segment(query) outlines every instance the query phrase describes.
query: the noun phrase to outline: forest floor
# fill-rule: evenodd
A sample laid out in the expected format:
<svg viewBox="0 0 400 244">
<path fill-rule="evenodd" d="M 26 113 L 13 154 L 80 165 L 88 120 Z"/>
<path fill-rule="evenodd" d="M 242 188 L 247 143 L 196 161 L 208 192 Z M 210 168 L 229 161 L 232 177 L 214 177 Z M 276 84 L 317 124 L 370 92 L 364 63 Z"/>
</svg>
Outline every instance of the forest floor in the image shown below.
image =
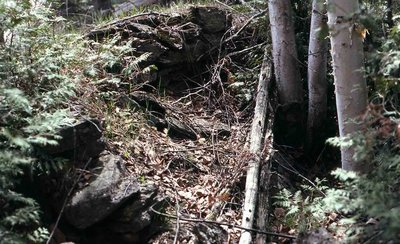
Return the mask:
<svg viewBox="0 0 400 244">
<path fill-rule="evenodd" d="M 151 112 L 146 109 L 133 109 L 120 103 L 122 97 L 141 90 L 128 90 L 108 84 L 104 87 L 87 79 L 81 82 L 80 95 L 76 103 L 81 113 L 87 116 L 99 118 L 102 122 L 109 150 L 124 158 L 128 170 L 144 184 L 153 183 L 159 187 L 160 193 L 168 199 L 165 211 L 168 216 L 161 216 L 169 225 L 170 230 L 151 241 L 151 243 L 171 243 L 177 234 L 181 243 L 185 243 L 191 238 L 185 232 L 183 219 L 204 220 L 227 224 L 220 226 L 226 230 L 229 236 L 227 243 L 237 243 L 241 231 L 231 225 L 241 226 L 242 205 L 244 198 L 244 187 L 247 164 L 251 155 L 248 148 L 248 136 L 253 114 L 255 91 L 263 53 L 268 42 L 263 35 L 265 31 L 258 30 L 266 24 L 254 17 L 254 23 L 244 21 L 252 18 L 251 14 L 241 13 L 233 16 L 233 24 L 230 30 L 231 35 L 238 35 L 237 42 L 233 41 L 223 50 L 216 50 L 215 60 L 208 62 L 201 81 L 193 82 L 196 78 L 188 76 L 185 80 L 190 86 L 183 92 L 175 93 L 173 87 L 164 90 L 152 89 L 143 93 L 153 102 L 163 109 L 170 118 L 183 124 L 195 133 L 195 137 L 187 139 L 170 136 L 169 128 L 160 129 L 150 120 Z M 283 209 L 278 208 L 270 214 L 275 219 L 269 227 L 270 231 L 292 235 L 296 234 L 294 229 L 288 228 L 279 219 L 284 214 Z M 203 126 L 210 133 L 200 134 L 192 125 Z M 183 227 L 178 230 L 174 216 L 180 218 Z M 284 242 L 289 240 L 281 237 L 273 239 L 277 242 Z M 297 158 L 302 149 L 291 151 Z M 105 70 L 99 79 L 109 76 Z M 221 134 L 220 126 L 229 129 Z M 287 162 L 289 168 L 296 162 L 291 162 Z M 289 154 L 284 158 L 291 158 Z M 244 32 L 242 27 L 246 27 Z"/>
<path fill-rule="evenodd" d="M 196 139 L 175 139 L 168 136 L 168 129 L 160 131 L 146 121 L 146 112 L 129 109 L 113 105 L 108 105 L 102 102 L 88 103 L 92 97 L 92 101 L 101 96 L 96 88 L 87 89 L 84 95 L 85 106 L 91 116 L 96 116 L 103 120 L 107 142 L 111 150 L 124 158 L 128 170 L 143 183 L 153 183 L 159 187 L 161 194 L 168 198 L 168 205 L 165 212 L 169 214 L 194 219 L 205 219 L 237 225 L 241 224 L 241 208 L 244 196 L 244 178 L 249 154 L 246 145 L 246 139 L 251 121 L 251 117 L 241 119 L 241 111 L 230 111 L 231 115 L 237 116 L 237 122 L 229 123 L 230 135 L 219 136 L 217 131 L 206 137 L 198 134 Z M 204 95 L 194 97 L 186 96 L 185 100 L 181 97 L 159 96 L 153 96 L 167 111 L 171 111 L 179 121 L 202 121 L 209 126 L 219 125 L 224 113 L 222 108 L 207 112 L 209 98 Z M 225 226 L 232 240 L 236 240 L 240 234 L 239 230 L 229 228 Z M 174 230 L 168 237 L 163 234 L 162 238 L 174 238 Z M 206 91 L 202 91 L 196 94 L 201 94 Z M 166 243 L 159 240 L 159 243 Z"/>
</svg>

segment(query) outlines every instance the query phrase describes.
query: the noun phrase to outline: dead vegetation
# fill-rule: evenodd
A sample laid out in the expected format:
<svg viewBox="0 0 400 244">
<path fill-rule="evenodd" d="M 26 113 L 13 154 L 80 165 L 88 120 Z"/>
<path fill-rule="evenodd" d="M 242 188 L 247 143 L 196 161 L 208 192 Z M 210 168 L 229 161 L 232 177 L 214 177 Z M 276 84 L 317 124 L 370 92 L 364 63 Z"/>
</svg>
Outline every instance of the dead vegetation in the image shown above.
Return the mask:
<svg viewBox="0 0 400 244">
<path fill-rule="evenodd" d="M 189 224 L 191 232 L 184 232 L 188 223 L 178 218 L 214 221 L 227 224 L 220 227 L 228 233 L 228 242 L 235 243 L 240 235 L 240 229 L 230 227 L 240 226 L 244 187 L 244 176 L 252 154 L 248 151 L 247 139 L 252 118 L 257 80 L 265 50 L 266 37 L 256 26 L 265 24 L 259 20 L 261 13 L 250 15 L 232 13 L 229 9 L 210 7 L 192 7 L 182 13 L 173 15 L 153 13 L 144 17 L 144 14 L 120 20 L 91 31 L 87 36 L 95 40 L 93 47 L 98 50 L 110 39 L 118 35 L 122 37 L 112 44 L 118 47 L 128 44 L 135 49 L 123 54 L 121 60 L 108 67 L 97 67 L 100 71 L 100 82 L 84 81 L 81 88 L 81 95 L 77 102 L 79 113 L 102 119 L 109 149 L 124 158 L 129 171 L 143 183 L 155 183 L 167 198 L 165 213 L 177 217 L 179 221 L 166 217 L 169 231 L 154 239 L 153 243 L 170 243 L 177 238 L 184 244 L 195 238 L 196 228 L 204 228 Z M 137 62 L 135 72 L 128 77 L 123 76 L 123 72 L 136 57 L 142 57 L 147 54 L 144 60 Z M 153 75 L 143 75 L 150 65 L 158 66 Z M 226 20 L 221 26 L 221 21 L 202 21 L 209 18 Z M 118 78 L 120 82 L 114 83 L 106 82 Z M 159 33 L 169 33 L 167 35 L 160 37 Z"/>
</svg>

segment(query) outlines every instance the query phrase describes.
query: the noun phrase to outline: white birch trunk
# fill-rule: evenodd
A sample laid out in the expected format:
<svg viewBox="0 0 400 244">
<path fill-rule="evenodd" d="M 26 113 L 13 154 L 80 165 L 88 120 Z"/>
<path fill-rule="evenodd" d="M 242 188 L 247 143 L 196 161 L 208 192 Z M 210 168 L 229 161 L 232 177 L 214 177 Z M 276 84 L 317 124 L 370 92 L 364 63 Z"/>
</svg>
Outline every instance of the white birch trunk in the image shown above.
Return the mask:
<svg viewBox="0 0 400 244">
<path fill-rule="evenodd" d="M 308 109 L 307 132 L 307 147 L 312 148 L 313 144 L 320 133 L 326 118 L 327 108 L 327 81 L 326 77 L 327 73 L 327 49 L 328 39 L 322 36 L 321 35 L 321 30 L 328 28 L 326 24 L 326 8 L 323 1 L 319 0 L 313 0 L 309 42 L 308 57 L 308 90 L 309 94 Z"/>
<path fill-rule="evenodd" d="M 245 195 L 245 199 L 243 208 L 242 227 L 247 228 L 252 228 L 254 220 L 254 216 L 256 211 L 257 198 L 259 174 L 261 155 L 263 147 L 263 140 L 265 132 L 265 126 L 268 104 L 268 87 L 271 76 L 271 67 L 267 58 L 267 52 L 265 52 L 259 78 L 259 82 L 257 92 L 255 111 L 250 134 L 250 152 L 252 157 L 249 162 L 246 178 Z M 248 244 L 252 243 L 252 237 L 250 232 L 244 231 L 241 235 L 239 244 Z"/>
<path fill-rule="evenodd" d="M 294 30 L 290 0 L 269 0 L 268 3 L 272 40 L 275 75 L 277 83 L 279 100 L 279 104 L 301 103 L 303 100 L 302 86 L 298 70 L 297 62 L 298 62 L 295 40 Z"/>
<path fill-rule="evenodd" d="M 364 67 L 364 61 L 362 37 L 355 29 L 357 19 L 354 14 L 359 13 L 359 7 L 358 0 L 328 0 L 328 15 L 332 47 L 333 71 L 335 83 L 336 102 L 340 136 L 342 138 L 349 134 L 360 130 L 360 125 L 354 122 L 365 110 L 367 106 L 367 90 L 363 67 Z M 353 157 L 355 152 L 352 147 L 348 148 L 341 147 L 342 169 L 362 172 L 362 165 L 356 162 Z"/>
</svg>

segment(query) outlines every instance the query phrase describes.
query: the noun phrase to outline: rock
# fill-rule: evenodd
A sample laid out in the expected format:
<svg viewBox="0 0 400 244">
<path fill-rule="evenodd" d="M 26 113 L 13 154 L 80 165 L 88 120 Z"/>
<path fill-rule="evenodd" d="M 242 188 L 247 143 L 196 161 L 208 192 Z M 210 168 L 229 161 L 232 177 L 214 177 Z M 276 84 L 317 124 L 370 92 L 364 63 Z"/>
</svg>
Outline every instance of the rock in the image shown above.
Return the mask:
<svg viewBox="0 0 400 244">
<path fill-rule="evenodd" d="M 193 121 L 193 126 L 197 132 L 198 133 L 205 137 L 209 137 L 215 135 L 219 138 L 228 137 L 232 134 L 228 125 L 217 121 L 211 122 L 208 121 L 203 119 L 196 119 L 194 120 Z"/>
<path fill-rule="evenodd" d="M 221 227 L 217 225 L 208 223 L 202 223 L 186 222 L 182 221 L 180 224 L 179 234 L 180 234 L 178 239 L 180 243 L 205 244 L 227 244 L 229 239 L 227 231 Z M 163 236 L 160 242 L 157 243 L 171 243 L 174 239 L 175 235 L 175 231 L 173 231 L 161 236 Z M 171 228 L 175 228 L 175 223 L 171 224 Z"/>
<path fill-rule="evenodd" d="M 134 92 L 128 95 L 121 95 L 119 102 L 123 107 L 138 108 L 144 109 L 143 110 L 154 114 L 154 112 L 157 116 L 162 118 L 165 114 L 166 110 L 160 102 L 153 96 L 148 93 L 142 92 Z"/>
<path fill-rule="evenodd" d="M 136 197 L 130 200 L 124 207 L 117 211 L 107 220 L 110 225 L 110 230 L 116 233 L 126 234 L 127 233 L 136 233 L 144 229 L 152 223 L 152 219 L 155 214 L 150 210 L 150 206 L 151 207 L 157 208 L 165 199 L 159 196 L 157 188 L 153 185 L 149 185 L 145 186 L 142 186 L 140 190 L 140 194 Z"/>
<path fill-rule="evenodd" d="M 187 89 L 200 84 L 204 81 L 204 73 L 208 70 L 209 56 L 214 55 L 218 51 L 216 48 L 224 37 L 226 32 L 232 26 L 232 20 L 229 11 L 215 7 L 199 7 L 191 8 L 178 14 L 161 14 L 153 13 L 141 14 L 117 20 L 108 24 L 92 30 L 86 36 L 87 38 L 94 39 L 101 42 L 106 37 L 118 33 L 122 36 L 121 44 L 125 44 L 129 41 L 135 50 L 129 54 L 138 57 L 145 54 L 147 58 L 142 58 L 139 67 L 142 69 L 151 64 L 158 68 L 154 76 L 146 86 L 161 90 L 166 89 L 175 94 L 177 94 Z M 187 79 L 187 77 L 198 77 L 197 80 Z M 139 79 L 134 81 L 142 83 Z"/>
<path fill-rule="evenodd" d="M 167 117 L 166 119 L 168 126 L 168 135 L 172 138 L 186 139 L 195 140 L 197 139 L 196 131 L 189 125 L 183 121 L 177 119 L 171 116 L 172 117 Z"/>
<path fill-rule="evenodd" d="M 182 139 L 197 140 L 198 135 L 206 137 L 216 136 L 219 138 L 229 137 L 231 134 L 229 126 L 223 123 L 216 121 L 212 122 L 202 119 L 191 119 L 181 114 L 180 117 L 174 116 L 174 112 L 166 110 L 160 102 L 153 96 L 148 93 L 142 92 L 135 92 L 129 95 L 121 95 L 118 102 L 118 105 L 126 108 L 139 109 L 147 112 L 148 114 L 147 118 L 149 125 L 156 127 L 160 131 L 168 130 L 168 136 L 175 139 Z"/>
<path fill-rule="evenodd" d="M 199 25 L 200 26 L 201 26 L 203 31 L 209 33 L 213 33 L 222 32 L 229 28 L 231 24 L 230 21 L 232 20 L 229 18 L 227 18 L 227 14 L 222 10 L 214 7 L 195 7 L 191 8 L 191 14 L 194 23 Z"/>
<path fill-rule="evenodd" d="M 333 238 L 331 234 L 324 228 L 320 228 L 300 235 L 299 236 L 296 240 L 295 244 L 305 244 L 314 243 L 327 244 L 331 244 L 336 243 Z"/>
<path fill-rule="evenodd" d="M 226 230 L 217 225 L 215 225 L 204 223 L 198 223 L 193 226 L 193 232 L 197 238 L 199 242 L 199 243 L 208 244 L 219 243 L 224 244 L 222 243 L 227 243 L 228 238 L 228 234 Z"/>
<path fill-rule="evenodd" d="M 155 233 L 160 231 L 160 218 L 155 218 L 154 214 L 151 208 L 157 209 L 161 208 L 165 198 L 159 197 L 158 190 L 153 184 L 149 184 L 140 186 L 140 192 L 126 202 L 117 210 L 107 218 L 95 225 L 85 230 L 85 234 L 90 238 L 84 243 L 96 243 L 100 244 L 119 243 L 139 244 L 144 243 L 149 243 L 148 241 Z"/>
<path fill-rule="evenodd" d="M 79 229 L 84 229 L 106 218 L 134 195 L 139 193 L 140 187 L 137 179 L 131 176 L 128 176 L 121 158 L 111 154 L 107 154 L 100 157 L 98 160 L 96 169 L 100 168 L 99 172 L 94 172 L 97 177 L 94 181 L 90 182 L 88 186 L 76 192 L 68 203 L 65 209 L 65 216 L 69 223 Z"/>
<path fill-rule="evenodd" d="M 46 153 L 53 156 L 64 157 L 75 161 L 86 160 L 92 157 L 97 157 L 105 148 L 105 144 L 102 138 L 102 128 L 99 121 L 96 119 L 91 119 L 82 121 L 73 126 L 64 128 L 58 134 L 63 138 L 58 141 L 58 145 L 54 146 L 47 146 L 43 148 Z"/>
</svg>

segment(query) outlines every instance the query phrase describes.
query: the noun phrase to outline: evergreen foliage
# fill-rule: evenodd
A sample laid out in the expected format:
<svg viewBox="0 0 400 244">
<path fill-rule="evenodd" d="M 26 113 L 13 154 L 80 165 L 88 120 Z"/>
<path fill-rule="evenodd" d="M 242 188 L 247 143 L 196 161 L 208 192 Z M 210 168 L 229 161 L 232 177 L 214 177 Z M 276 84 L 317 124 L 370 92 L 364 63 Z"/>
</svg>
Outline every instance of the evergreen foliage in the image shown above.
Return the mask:
<svg viewBox="0 0 400 244">
<path fill-rule="evenodd" d="M 55 17 L 49 7 L 40 4 L 34 5 L 28 0 L 0 1 L 0 30 L 5 39 L 0 44 L 0 179 L 0 243 L 41 243 L 46 239 L 48 231 L 41 227 L 39 206 L 34 199 L 25 196 L 16 190 L 22 179 L 26 178 L 28 173 L 41 174 L 60 167 L 57 163 L 50 165 L 39 157 L 40 147 L 57 144 L 59 137 L 57 133 L 60 128 L 71 124 L 73 120 L 68 108 L 68 99 L 75 94 L 75 88 L 76 80 L 80 78 L 72 72 L 77 65 L 82 63 L 84 58 L 80 41 L 75 35 L 66 35 L 59 33 L 58 29 L 63 26 L 63 19 Z"/>
<path fill-rule="evenodd" d="M 319 226 L 324 219 L 326 211 L 325 212 L 323 201 L 327 187 L 324 180 L 319 180 L 318 177 L 315 181 L 315 185 L 311 186 L 306 184 L 301 185 L 301 189 L 292 194 L 288 189 L 283 189 L 275 198 L 275 205 L 280 206 L 288 210 L 285 215 L 285 222 L 291 229 L 295 229 L 300 232 L 304 232 L 310 230 Z"/>
<path fill-rule="evenodd" d="M 132 42 L 117 35 L 109 37 L 101 43 L 83 40 L 79 35 L 64 33 L 65 24 L 63 17 L 55 17 L 54 12 L 41 1 L 17 0 L 0 1 L 0 225 L 0 243 L 41 243 L 47 239 L 49 233 L 41 221 L 41 211 L 37 202 L 17 190 L 23 179 L 40 174 L 45 174 L 63 167 L 62 162 L 58 160 L 46 161 L 40 149 L 44 146 L 57 144 L 59 129 L 72 124 L 75 118 L 70 111 L 72 97 L 76 96 L 78 83 L 82 80 L 88 79 L 99 88 L 111 86 L 115 88 L 122 86 L 134 89 L 142 85 L 135 82 L 140 74 L 150 73 L 156 66 L 141 67 L 149 57 L 149 52 L 136 57 Z M 293 193 L 284 189 L 276 198 L 276 204 L 286 209 L 285 221 L 288 226 L 302 232 L 324 225 L 329 214 L 335 212 L 342 216 L 342 223 L 347 229 L 348 241 L 372 237 L 387 241 L 400 239 L 400 183 L 399 179 L 400 169 L 399 89 L 400 65 L 400 24 L 385 32 L 375 22 L 381 18 L 378 14 L 384 6 L 367 1 L 370 7 L 377 5 L 372 18 L 360 16 L 363 25 L 372 32 L 387 37 L 370 41 L 366 38 L 366 46 L 371 45 L 375 49 L 367 53 L 366 74 L 380 104 L 373 105 L 363 118 L 364 132 L 342 140 L 333 137 L 329 143 L 339 146 L 355 146 L 357 159 L 365 162 L 366 168 L 373 169 L 361 175 L 340 170 L 333 173 L 339 183 L 335 188 L 328 188 L 325 180 L 318 180 L 312 185 L 302 185 L 300 190 Z M 113 104 L 119 89 L 105 89 L 99 93 L 94 93 L 101 110 L 109 101 L 110 113 L 115 117 L 106 118 L 109 125 L 120 123 L 121 119 L 130 119 L 131 114 L 125 111 L 116 114 Z M 230 85 L 230 90 L 240 88 L 239 98 L 251 101 L 251 89 L 245 86 L 243 80 L 254 80 L 254 74 L 237 74 L 237 82 Z M 298 19 L 306 19 L 309 12 L 301 0 L 293 1 Z M 303 29 L 309 25 L 299 25 L 301 44 L 307 40 L 309 34 Z M 261 56 L 256 56 L 252 58 L 257 66 Z M 300 54 L 305 57 L 304 46 L 300 45 Z M 376 220 L 374 225 L 364 224 L 370 219 Z M 260 1 L 251 1 L 252 5 L 264 4 Z M 125 137 L 130 128 L 123 128 Z M 107 97 L 111 90 L 115 93 Z M 113 134 L 110 128 L 109 138 Z"/>
<path fill-rule="evenodd" d="M 400 23 L 391 30 L 387 39 L 380 42 L 381 46 L 376 50 L 370 52 L 367 68 L 368 78 L 372 80 L 375 87 L 375 95 L 361 121 L 364 128 L 362 132 L 352 136 L 343 141 L 333 139 L 329 142 L 338 145 L 354 145 L 356 151 L 355 158 L 365 164 L 365 173 L 360 175 L 339 170 L 332 172 L 341 183 L 339 188 L 328 190 L 326 202 L 327 210 L 337 211 L 344 214 L 347 218 L 347 223 L 351 223 L 352 227 L 347 233 L 350 240 L 357 240 L 373 236 L 376 240 L 389 241 L 399 240 L 400 226 L 400 187 L 399 176 L 400 172 L 399 141 L 400 137 L 399 122 L 399 109 L 400 103 L 398 99 L 399 89 L 399 67 L 400 59 L 398 54 L 400 50 L 399 42 L 400 30 Z M 375 220 L 373 224 L 365 224 L 369 220 Z"/>
<path fill-rule="evenodd" d="M 390 31 L 389 39 L 381 40 L 379 49 L 370 52 L 366 70 L 369 78 L 375 86 L 374 97 L 368 109 L 359 122 L 363 124 L 363 130 L 346 138 L 332 138 L 327 141 L 334 146 L 354 146 L 356 159 L 365 165 L 365 172 L 361 174 L 342 170 L 336 170 L 332 173 L 337 181 L 334 187 L 323 187 L 324 196 L 312 197 L 313 193 L 303 188 L 294 194 L 283 189 L 277 198 L 277 204 L 287 209 L 286 220 L 289 225 L 301 232 L 326 224 L 326 218 L 331 213 L 337 213 L 341 218 L 339 225 L 345 236 L 345 242 L 358 242 L 362 240 L 368 240 L 374 243 L 379 241 L 388 242 L 395 242 L 400 239 L 400 183 L 399 179 L 400 171 L 400 143 L 399 108 L 400 104 L 398 99 L 399 89 L 398 83 L 399 79 L 399 54 L 400 26 L 399 24 Z M 321 210 L 314 214 L 313 209 Z M 339 230 L 329 229 L 334 232 Z"/>
</svg>

